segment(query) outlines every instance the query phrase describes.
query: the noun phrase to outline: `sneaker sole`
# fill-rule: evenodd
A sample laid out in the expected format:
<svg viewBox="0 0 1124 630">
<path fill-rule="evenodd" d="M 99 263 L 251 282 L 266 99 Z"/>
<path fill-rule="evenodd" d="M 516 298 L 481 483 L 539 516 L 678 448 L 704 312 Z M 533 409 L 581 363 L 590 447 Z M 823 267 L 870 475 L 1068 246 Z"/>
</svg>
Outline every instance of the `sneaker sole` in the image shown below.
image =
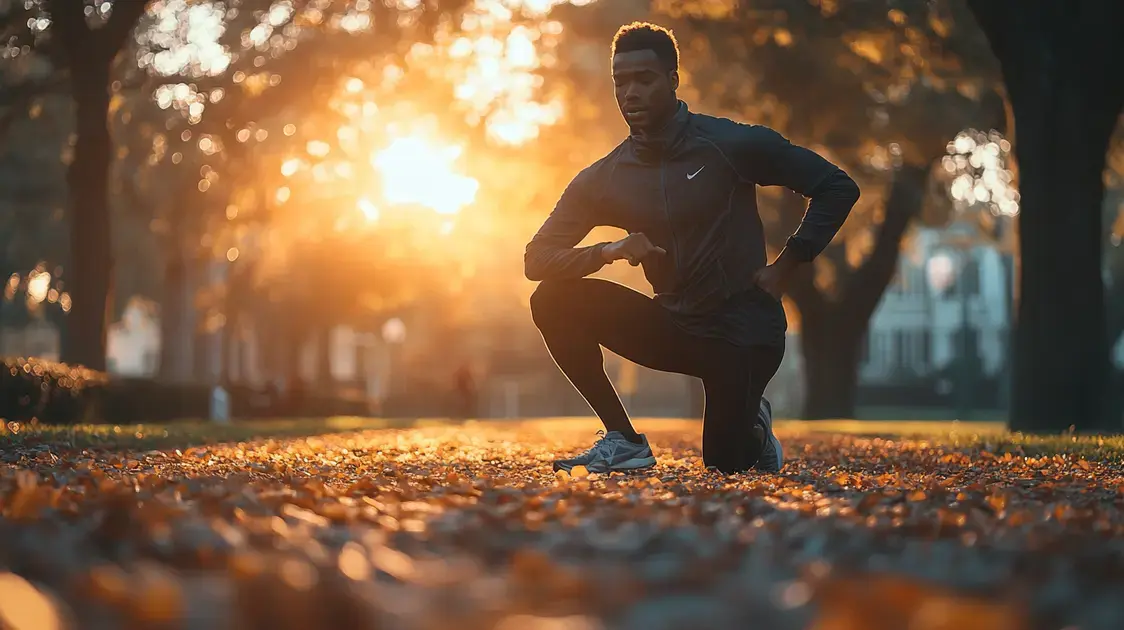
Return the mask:
<svg viewBox="0 0 1124 630">
<path fill-rule="evenodd" d="M 763 399 L 763 403 L 767 412 L 767 419 L 765 422 L 765 428 L 768 432 L 768 437 L 775 451 L 777 459 L 771 465 L 759 459 L 755 467 L 758 470 L 762 472 L 777 473 L 782 469 L 784 464 L 783 451 L 780 441 L 775 436 L 772 430 L 772 414 L 771 403 Z"/>
<path fill-rule="evenodd" d="M 654 455 L 649 457 L 635 458 L 621 462 L 612 466 L 607 469 L 599 466 L 587 466 L 588 472 L 602 474 L 606 472 L 619 471 L 633 471 L 651 467 L 655 465 L 656 461 Z M 570 472 L 576 465 L 563 464 L 556 462 L 553 465 L 554 471 L 564 470 L 562 471 Z"/>
<path fill-rule="evenodd" d="M 775 473 L 780 472 L 784 462 L 782 447 L 780 441 L 773 435 L 771 433 L 769 437 L 777 455 L 776 461 L 770 465 L 760 461 L 756 469 L 763 472 Z"/>
</svg>

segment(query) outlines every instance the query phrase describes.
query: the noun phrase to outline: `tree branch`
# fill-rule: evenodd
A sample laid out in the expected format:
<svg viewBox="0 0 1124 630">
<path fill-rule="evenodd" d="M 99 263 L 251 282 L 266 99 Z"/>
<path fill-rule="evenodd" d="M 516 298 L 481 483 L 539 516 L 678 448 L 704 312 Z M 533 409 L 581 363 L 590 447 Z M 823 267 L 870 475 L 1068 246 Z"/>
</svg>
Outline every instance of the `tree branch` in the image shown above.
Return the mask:
<svg viewBox="0 0 1124 630">
<path fill-rule="evenodd" d="M 1011 33 L 1010 22 L 1013 13 L 1018 12 L 1018 8 L 1011 2 L 1004 0 L 967 0 L 967 5 L 986 37 L 995 56 L 1002 63 L 1010 51 L 1011 42 L 1007 36 Z"/>
<path fill-rule="evenodd" d="M 923 204 L 925 185 L 930 170 L 928 165 L 905 164 L 895 172 L 886 203 L 885 216 L 879 228 L 873 252 L 854 273 L 848 283 L 841 302 L 844 309 L 855 309 L 862 317 L 862 321 L 869 319 L 897 270 L 902 240 L 911 222 L 919 213 Z"/>
<path fill-rule="evenodd" d="M 109 19 L 105 25 L 97 31 L 97 46 L 99 54 L 104 56 L 107 61 L 114 59 L 125 46 L 126 41 L 147 9 L 150 0 L 130 0 L 125 2 L 119 1 L 114 3 Z"/>
<path fill-rule="evenodd" d="M 71 0 L 46 0 L 46 8 L 56 32 L 51 34 L 61 40 L 68 63 L 73 67 L 79 65 L 75 62 L 91 52 L 92 34 L 84 14 L 84 3 Z"/>
</svg>

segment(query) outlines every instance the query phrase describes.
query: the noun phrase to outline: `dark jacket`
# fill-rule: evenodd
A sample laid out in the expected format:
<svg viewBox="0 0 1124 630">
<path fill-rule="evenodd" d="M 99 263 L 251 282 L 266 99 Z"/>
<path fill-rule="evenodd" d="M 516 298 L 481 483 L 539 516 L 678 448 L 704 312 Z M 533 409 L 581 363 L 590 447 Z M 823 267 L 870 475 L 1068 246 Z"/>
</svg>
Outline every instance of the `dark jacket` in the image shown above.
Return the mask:
<svg viewBox="0 0 1124 630">
<path fill-rule="evenodd" d="M 811 261 L 828 245 L 859 198 L 859 188 L 845 172 L 812 151 L 792 144 L 770 128 L 693 113 L 682 102 L 676 115 L 664 129 L 648 137 L 630 136 L 610 153 L 578 174 L 565 190 L 552 213 L 525 249 L 525 274 L 531 280 L 578 278 L 594 273 L 604 265 L 600 250 L 605 244 L 574 248 L 596 226 L 614 226 L 631 233 L 640 232 L 668 252 L 665 256 L 650 256 L 642 267 L 660 304 L 676 314 L 695 317 L 715 310 L 734 295 L 754 290 L 753 275 L 767 263 L 762 223 L 757 209 L 756 186 L 785 186 L 812 199 L 798 231 L 786 243 L 802 261 Z"/>
</svg>

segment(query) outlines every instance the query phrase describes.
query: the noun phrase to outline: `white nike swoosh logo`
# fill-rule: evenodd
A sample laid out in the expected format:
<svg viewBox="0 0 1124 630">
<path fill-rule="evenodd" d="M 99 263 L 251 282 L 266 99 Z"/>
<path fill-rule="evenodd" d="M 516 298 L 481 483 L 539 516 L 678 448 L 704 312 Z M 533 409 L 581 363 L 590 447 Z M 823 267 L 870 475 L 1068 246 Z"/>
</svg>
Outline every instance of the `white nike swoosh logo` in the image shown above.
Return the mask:
<svg viewBox="0 0 1124 630">
<path fill-rule="evenodd" d="M 705 169 L 705 165 L 701 167 L 695 172 L 695 173 L 687 175 L 687 179 L 690 180 L 694 178 L 696 176 L 704 169 Z"/>
</svg>

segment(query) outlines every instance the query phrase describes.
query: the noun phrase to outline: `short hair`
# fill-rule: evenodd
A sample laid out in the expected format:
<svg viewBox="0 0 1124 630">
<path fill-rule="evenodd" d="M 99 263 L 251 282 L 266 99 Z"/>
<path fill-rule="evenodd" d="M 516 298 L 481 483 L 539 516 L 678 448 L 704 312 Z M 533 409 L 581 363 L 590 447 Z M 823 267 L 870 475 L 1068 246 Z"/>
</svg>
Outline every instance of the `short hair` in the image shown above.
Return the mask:
<svg viewBox="0 0 1124 630">
<path fill-rule="evenodd" d="M 653 51 L 663 66 L 669 71 L 679 70 L 679 50 L 677 40 L 671 30 L 658 25 L 646 22 L 634 22 L 619 28 L 613 39 L 611 57 L 619 53 L 647 50 Z"/>
</svg>

